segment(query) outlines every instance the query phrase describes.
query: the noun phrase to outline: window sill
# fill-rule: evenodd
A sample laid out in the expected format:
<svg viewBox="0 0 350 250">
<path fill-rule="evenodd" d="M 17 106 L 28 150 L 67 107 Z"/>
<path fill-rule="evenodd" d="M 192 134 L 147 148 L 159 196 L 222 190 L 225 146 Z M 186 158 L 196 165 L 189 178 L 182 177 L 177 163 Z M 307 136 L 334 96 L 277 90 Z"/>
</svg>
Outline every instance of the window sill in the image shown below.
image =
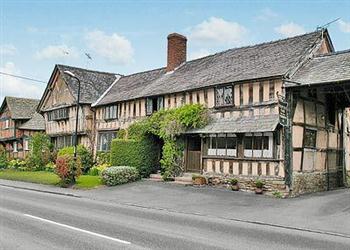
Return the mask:
<svg viewBox="0 0 350 250">
<path fill-rule="evenodd" d="M 117 118 L 111 118 L 109 119 L 104 119 L 105 122 L 111 122 L 116 121 L 119 119 Z"/>
</svg>

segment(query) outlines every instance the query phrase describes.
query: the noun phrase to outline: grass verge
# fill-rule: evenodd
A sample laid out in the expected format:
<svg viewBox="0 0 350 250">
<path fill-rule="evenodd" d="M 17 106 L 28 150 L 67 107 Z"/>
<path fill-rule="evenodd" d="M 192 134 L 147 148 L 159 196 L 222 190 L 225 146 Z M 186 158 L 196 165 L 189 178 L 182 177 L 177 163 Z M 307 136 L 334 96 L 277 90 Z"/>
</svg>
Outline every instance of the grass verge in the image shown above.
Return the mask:
<svg viewBox="0 0 350 250">
<path fill-rule="evenodd" d="M 57 185 L 60 181 L 59 177 L 55 174 L 50 172 L 40 171 L 30 172 L 32 171 L 25 171 L 7 170 L 4 170 L 0 171 L 0 179 L 4 179 L 11 180 L 29 182 L 42 184 L 51 185 Z"/>
<path fill-rule="evenodd" d="M 55 173 L 43 171 L 19 171 L 6 169 L 0 171 L 0 179 L 28 182 L 49 185 L 58 185 L 60 181 L 59 177 Z M 103 185 L 99 177 L 99 176 L 82 175 L 78 178 L 74 187 L 84 189 L 94 188 Z"/>
<path fill-rule="evenodd" d="M 102 185 L 101 178 L 100 180 L 99 176 L 82 175 L 77 179 L 76 183 L 74 187 L 84 189 L 94 188 Z"/>
</svg>

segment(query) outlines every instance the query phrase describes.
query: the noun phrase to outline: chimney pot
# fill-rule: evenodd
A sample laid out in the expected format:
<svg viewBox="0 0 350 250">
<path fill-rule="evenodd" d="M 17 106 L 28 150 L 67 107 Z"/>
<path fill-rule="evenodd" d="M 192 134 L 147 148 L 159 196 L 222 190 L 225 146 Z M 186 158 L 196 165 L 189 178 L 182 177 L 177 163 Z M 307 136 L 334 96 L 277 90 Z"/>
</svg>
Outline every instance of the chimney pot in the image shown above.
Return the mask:
<svg viewBox="0 0 350 250">
<path fill-rule="evenodd" d="M 167 72 L 172 71 L 183 63 L 186 62 L 187 52 L 187 38 L 184 36 L 180 34 L 176 33 L 171 33 L 173 34 L 169 34 L 167 38 L 168 40 L 167 62 Z"/>
</svg>

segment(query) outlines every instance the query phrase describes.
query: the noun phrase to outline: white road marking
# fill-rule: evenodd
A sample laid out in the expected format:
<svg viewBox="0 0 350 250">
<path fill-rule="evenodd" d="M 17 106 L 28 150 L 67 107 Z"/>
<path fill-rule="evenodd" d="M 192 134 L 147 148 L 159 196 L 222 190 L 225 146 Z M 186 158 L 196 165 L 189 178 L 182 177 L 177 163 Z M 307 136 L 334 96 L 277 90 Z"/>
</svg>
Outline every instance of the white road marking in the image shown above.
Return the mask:
<svg viewBox="0 0 350 250">
<path fill-rule="evenodd" d="M 120 243 L 127 244 L 131 244 L 131 242 L 126 241 L 100 234 L 82 229 L 64 224 L 63 224 L 53 221 L 38 217 L 28 214 L 24 214 L 24 216 L 29 217 L 33 219 L 35 219 L 48 223 L 63 227 L 73 230 L 91 235 L 102 238 L 106 239 Z"/>
</svg>

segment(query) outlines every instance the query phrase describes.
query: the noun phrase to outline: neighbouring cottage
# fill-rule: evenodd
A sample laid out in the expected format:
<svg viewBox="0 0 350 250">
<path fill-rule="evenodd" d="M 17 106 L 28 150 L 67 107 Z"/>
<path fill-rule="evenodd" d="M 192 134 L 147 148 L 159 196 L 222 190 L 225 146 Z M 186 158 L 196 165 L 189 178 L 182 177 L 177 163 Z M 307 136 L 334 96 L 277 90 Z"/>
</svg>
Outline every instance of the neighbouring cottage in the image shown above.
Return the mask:
<svg viewBox="0 0 350 250">
<path fill-rule="evenodd" d="M 45 132 L 45 123 L 43 118 L 36 110 L 40 100 L 24 98 L 12 97 L 7 96 L 4 99 L 0 109 L 0 142 L 4 147 L 8 153 L 9 158 L 25 158 L 29 151 L 29 141 L 31 136 L 36 132 Z"/>
<path fill-rule="evenodd" d="M 327 30 L 318 31 L 286 39 L 224 51 L 216 54 L 186 62 L 186 37 L 175 33 L 168 36 L 168 59 L 166 67 L 120 77 L 101 97 L 93 106 L 96 111 L 96 151 L 108 150 L 111 141 L 119 129 L 126 128 L 134 121 L 150 115 L 157 110 L 178 107 L 184 104 L 201 103 L 210 110 L 213 121 L 204 128 L 186 132 L 186 145 L 183 169 L 187 172 L 198 172 L 224 179 L 233 176 L 239 177 L 242 186 L 247 189 L 252 189 L 257 178 L 265 180 L 267 189 L 280 191 L 286 193 L 300 193 L 335 188 L 344 185 L 346 177 L 343 140 L 348 140 L 348 132 L 344 132 L 346 117 L 343 112 L 349 104 L 344 91 L 336 96 L 328 86 L 328 92 L 317 83 L 313 87 L 309 81 L 316 73 L 307 71 L 318 58 L 335 58 L 336 54 Z M 325 82 L 332 87 L 339 82 L 337 78 L 330 78 Z M 343 59 L 328 59 L 336 66 L 344 64 Z M 350 74 L 349 61 L 346 62 L 340 70 Z M 327 77 L 330 68 L 320 68 L 316 67 Z"/>
<path fill-rule="evenodd" d="M 46 132 L 50 137 L 56 149 L 73 145 L 73 135 L 75 131 L 76 111 L 77 94 L 78 90 L 78 84 L 75 79 L 64 73 L 65 71 L 69 71 L 76 75 L 80 80 L 81 84 L 80 103 L 78 127 L 78 143 L 83 145 L 93 150 L 95 141 L 94 120 L 95 114 L 91 108 L 91 104 L 97 101 L 100 96 L 110 87 L 113 82 L 117 80 L 120 76 L 116 74 L 96 71 L 61 65 L 56 65 L 53 71 L 43 95 L 38 106 L 38 111 L 44 116 L 46 128 Z"/>
</svg>

